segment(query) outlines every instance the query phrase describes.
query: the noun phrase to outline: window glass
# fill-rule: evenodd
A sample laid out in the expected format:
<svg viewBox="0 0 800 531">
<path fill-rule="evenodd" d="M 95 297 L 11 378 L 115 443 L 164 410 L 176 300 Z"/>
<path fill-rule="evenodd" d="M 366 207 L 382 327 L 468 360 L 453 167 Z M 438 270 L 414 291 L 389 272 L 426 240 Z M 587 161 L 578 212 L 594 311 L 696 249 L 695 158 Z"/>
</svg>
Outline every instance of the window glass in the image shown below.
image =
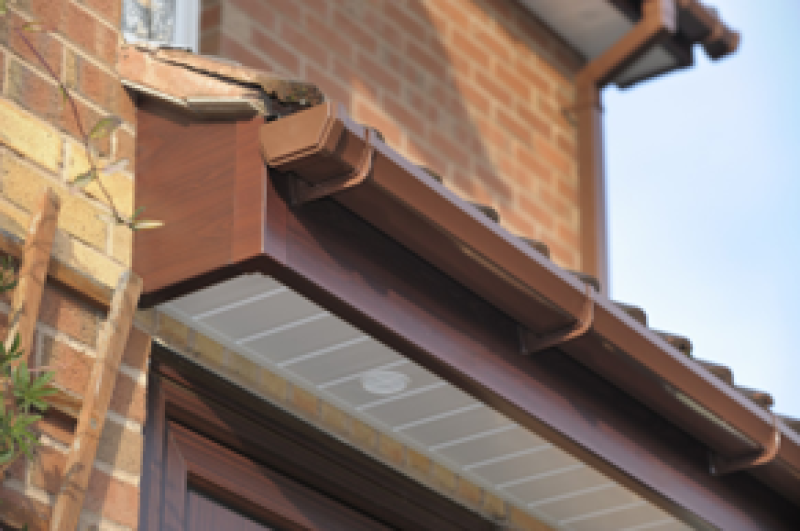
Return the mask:
<svg viewBox="0 0 800 531">
<path fill-rule="evenodd" d="M 123 34 L 128 42 L 146 42 L 176 47 L 181 47 L 196 50 L 199 20 L 198 0 L 123 0 L 122 19 L 121 24 Z"/>
</svg>

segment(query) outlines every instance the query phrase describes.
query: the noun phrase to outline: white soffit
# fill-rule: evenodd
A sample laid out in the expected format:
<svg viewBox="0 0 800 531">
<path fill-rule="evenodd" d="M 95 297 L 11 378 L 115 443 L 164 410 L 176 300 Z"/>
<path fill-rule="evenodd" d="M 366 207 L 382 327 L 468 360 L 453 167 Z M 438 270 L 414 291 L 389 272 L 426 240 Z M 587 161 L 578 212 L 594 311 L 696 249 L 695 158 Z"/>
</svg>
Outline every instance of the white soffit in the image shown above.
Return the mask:
<svg viewBox="0 0 800 531">
<path fill-rule="evenodd" d="M 431 373 L 273 279 L 259 274 L 238 277 L 161 305 L 158 309 L 348 412 L 383 432 L 389 433 L 442 464 L 534 514 L 559 529 L 581 531 L 687 530 L 686 526 L 627 489 Z"/>
<path fill-rule="evenodd" d="M 598 57 L 632 29 L 634 23 L 607 0 L 518 0 L 556 33 L 589 60 Z M 676 60 L 663 46 L 659 46 L 643 57 L 615 79 L 616 83 L 623 84 L 677 66 Z"/>
</svg>

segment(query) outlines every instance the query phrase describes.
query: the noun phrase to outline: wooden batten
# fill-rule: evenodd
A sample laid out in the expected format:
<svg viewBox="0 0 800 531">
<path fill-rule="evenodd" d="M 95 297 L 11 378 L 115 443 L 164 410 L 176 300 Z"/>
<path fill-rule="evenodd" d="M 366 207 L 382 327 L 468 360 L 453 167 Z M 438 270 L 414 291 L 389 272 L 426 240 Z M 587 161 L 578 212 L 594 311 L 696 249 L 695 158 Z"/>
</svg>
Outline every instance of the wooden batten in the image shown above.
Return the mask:
<svg viewBox="0 0 800 531">
<path fill-rule="evenodd" d="M 91 373 L 79 418 L 74 441 L 68 456 L 63 482 L 56 499 L 51 521 L 51 530 L 56 531 L 71 531 L 77 528 L 95 457 L 125 347 L 142 287 L 141 278 L 128 270 L 122 276 L 113 296 L 110 313 L 100 332 L 97 355 Z"/>
<path fill-rule="evenodd" d="M 15 336 L 19 335 L 19 347 L 25 354 L 24 360 L 29 356 L 32 348 L 38 315 L 48 271 L 60 207 L 60 200 L 53 190 L 48 189 L 42 197 L 39 211 L 34 214 L 21 255 L 21 263 L 17 285 L 14 291 L 10 318 L 10 325 L 6 343 L 7 349 L 13 343 Z"/>
</svg>

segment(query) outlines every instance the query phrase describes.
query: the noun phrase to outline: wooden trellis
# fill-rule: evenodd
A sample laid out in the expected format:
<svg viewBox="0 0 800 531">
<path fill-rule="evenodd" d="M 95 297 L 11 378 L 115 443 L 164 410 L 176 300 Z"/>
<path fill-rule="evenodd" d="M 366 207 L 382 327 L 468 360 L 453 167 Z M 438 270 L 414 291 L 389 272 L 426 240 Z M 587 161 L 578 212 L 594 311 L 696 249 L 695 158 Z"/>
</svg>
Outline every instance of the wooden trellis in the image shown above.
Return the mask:
<svg viewBox="0 0 800 531">
<path fill-rule="evenodd" d="M 77 527 L 107 412 L 142 287 L 141 278 L 127 270 L 121 277 L 111 299 L 109 314 L 100 331 L 97 353 L 82 403 L 72 400 L 72 409 L 79 412 L 74 441 L 70 448 L 61 488 L 58 493 L 50 522 L 50 530 L 73 531 Z M 27 236 L 20 253 L 17 243 L 5 233 L 0 238 L 0 250 L 21 256 L 21 265 L 12 303 L 9 342 L 18 334 L 21 349 L 29 356 L 32 347 L 43 293 L 48 274 L 83 292 L 83 286 L 93 300 L 102 298 L 107 292 L 90 279 L 51 259 L 60 204 L 57 194 L 48 188 L 43 197 L 39 209 L 33 216 Z M 7 401 L 14 399 L 8 392 L 3 398 Z"/>
</svg>

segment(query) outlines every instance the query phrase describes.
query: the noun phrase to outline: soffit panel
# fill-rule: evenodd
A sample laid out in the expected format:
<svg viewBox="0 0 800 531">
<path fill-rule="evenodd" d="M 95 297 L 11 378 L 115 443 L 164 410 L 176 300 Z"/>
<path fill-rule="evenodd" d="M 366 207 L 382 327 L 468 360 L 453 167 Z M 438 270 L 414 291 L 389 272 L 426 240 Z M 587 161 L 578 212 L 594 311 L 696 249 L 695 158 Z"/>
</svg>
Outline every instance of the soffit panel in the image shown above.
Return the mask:
<svg viewBox="0 0 800 531">
<path fill-rule="evenodd" d="M 511 420 L 469 396 L 392 349 L 366 335 L 275 280 L 259 273 L 237 277 L 159 306 L 160 310 L 347 411 L 352 415 L 401 440 L 444 465 L 562 529 L 645 529 L 649 525 L 688 529 L 667 514 Z M 368 391 L 363 379 L 377 370 L 388 371 L 405 386 L 385 395 Z"/>
<path fill-rule="evenodd" d="M 611 47 L 634 27 L 634 22 L 626 15 L 606 0 L 520 0 L 524 5 L 549 27 L 584 56 L 588 60 L 595 59 Z M 659 45 L 617 76 L 614 82 L 622 86 L 679 66 L 678 61 L 663 45 Z"/>
</svg>

